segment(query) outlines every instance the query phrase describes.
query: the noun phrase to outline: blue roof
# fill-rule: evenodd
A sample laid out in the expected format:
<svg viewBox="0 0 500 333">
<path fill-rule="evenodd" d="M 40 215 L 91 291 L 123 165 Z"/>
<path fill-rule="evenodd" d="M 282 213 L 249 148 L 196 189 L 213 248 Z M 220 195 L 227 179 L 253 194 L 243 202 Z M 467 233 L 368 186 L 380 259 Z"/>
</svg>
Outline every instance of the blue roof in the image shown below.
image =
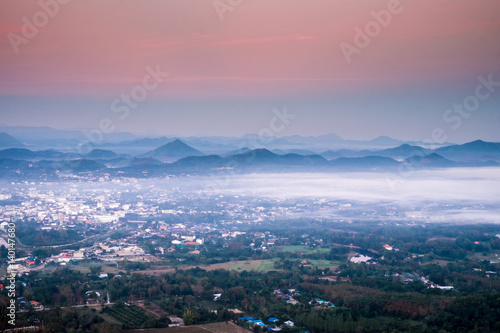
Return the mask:
<svg viewBox="0 0 500 333">
<path fill-rule="evenodd" d="M 254 320 L 254 318 L 252 317 L 241 317 L 238 319 L 243 320 Z"/>
<path fill-rule="evenodd" d="M 280 320 L 274 317 L 272 317 L 267 320 L 270 322 L 275 322 Z"/>
</svg>

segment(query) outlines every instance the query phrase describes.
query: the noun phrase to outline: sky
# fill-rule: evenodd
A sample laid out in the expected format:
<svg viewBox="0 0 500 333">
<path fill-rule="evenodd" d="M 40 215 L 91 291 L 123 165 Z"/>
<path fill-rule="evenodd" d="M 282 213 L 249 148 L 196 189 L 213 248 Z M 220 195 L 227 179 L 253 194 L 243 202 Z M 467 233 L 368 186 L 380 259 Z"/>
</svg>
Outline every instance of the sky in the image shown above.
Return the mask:
<svg viewBox="0 0 500 333">
<path fill-rule="evenodd" d="M 168 0 L 30 0 L 18 1 L 0 0 L 0 125 L 21 126 L 50 126 L 56 128 L 98 128 L 104 123 L 116 130 L 149 135 L 207 135 L 238 136 L 271 128 L 274 135 L 319 135 L 333 132 L 347 139 L 372 139 L 382 134 L 404 140 L 433 140 L 436 129 L 452 143 L 478 139 L 500 141 L 500 38 L 500 2 L 487 0 L 388 0 Z M 294 117 L 281 126 L 274 126 L 277 109 L 281 114 L 285 110 Z M 470 111 L 454 108 L 468 102 Z"/>
</svg>

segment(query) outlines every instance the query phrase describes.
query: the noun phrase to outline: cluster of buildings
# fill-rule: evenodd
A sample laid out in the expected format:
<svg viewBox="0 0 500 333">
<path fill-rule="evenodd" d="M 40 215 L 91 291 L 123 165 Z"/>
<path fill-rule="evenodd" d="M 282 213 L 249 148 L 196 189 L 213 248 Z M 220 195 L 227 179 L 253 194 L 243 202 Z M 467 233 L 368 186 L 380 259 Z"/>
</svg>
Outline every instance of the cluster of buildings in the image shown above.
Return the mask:
<svg viewBox="0 0 500 333">
<path fill-rule="evenodd" d="M 272 317 L 271 317 L 265 321 L 269 324 L 265 324 L 262 319 L 256 319 L 253 317 L 240 317 L 239 320 L 244 322 L 248 325 L 252 327 L 260 327 L 261 329 L 273 331 L 280 331 L 282 330 L 282 326 L 278 326 L 278 325 L 280 321 L 278 318 Z M 282 323 L 284 325 L 291 328 L 295 326 L 295 323 L 289 320 Z"/>
</svg>

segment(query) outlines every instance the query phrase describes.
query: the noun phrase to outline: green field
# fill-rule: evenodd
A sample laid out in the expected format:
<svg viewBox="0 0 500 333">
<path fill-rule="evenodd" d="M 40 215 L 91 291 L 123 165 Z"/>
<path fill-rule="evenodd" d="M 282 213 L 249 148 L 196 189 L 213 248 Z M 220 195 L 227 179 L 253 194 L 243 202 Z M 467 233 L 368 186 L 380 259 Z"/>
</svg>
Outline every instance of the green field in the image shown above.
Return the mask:
<svg viewBox="0 0 500 333">
<path fill-rule="evenodd" d="M 330 249 L 326 248 L 316 248 L 312 249 L 305 245 L 288 245 L 290 246 L 277 247 L 278 251 L 287 252 L 298 252 L 306 254 L 315 253 L 326 253 L 330 252 Z"/>
<path fill-rule="evenodd" d="M 337 267 L 341 264 L 338 262 L 326 260 L 308 260 L 308 262 L 312 265 L 316 267 Z"/>
<path fill-rule="evenodd" d="M 176 268 L 186 270 L 198 267 L 205 270 L 211 271 L 220 269 L 234 271 L 248 271 L 265 272 L 278 270 L 274 268 L 274 260 L 247 260 L 243 261 L 235 261 L 223 263 L 214 264 L 210 265 L 192 266 L 181 266 Z M 151 270 L 140 271 L 134 272 L 139 274 L 156 275 L 175 272 L 175 269 L 172 267 L 165 267 Z"/>
<path fill-rule="evenodd" d="M 243 270 L 250 271 L 266 272 L 276 270 L 274 267 L 274 260 L 250 260 L 248 261 L 239 261 L 213 265 L 207 267 L 216 266 L 212 268 L 220 268 L 228 270 L 245 271 Z"/>
<path fill-rule="evenodd" d="M 123 271 L 123 269 L 118 269 L 115 264 L 110 264 L 112 263 L 107 262 L 92 260 L 87 260 L 79 262 L 75 265 L 69 265 L 67 266 L 73 270 L 78 271 L 84 274 L 86 274 L 90 273 L 90 268 L 92 267 L 101 266 L 101 272 L 104 273 L 110 273 L 117 274 L 121 271 Z"/>
<path fill-rule="evenodd" d="M 121 322 L 128 328 L 137 328 L 144 324 L 149 318 L 145 311 L 135 306 L 128 306 L 121 304 L 116 304 L 110 308 L 106 308 L 105 313 L 111 316 L 117 320 Z"/>
</svg>

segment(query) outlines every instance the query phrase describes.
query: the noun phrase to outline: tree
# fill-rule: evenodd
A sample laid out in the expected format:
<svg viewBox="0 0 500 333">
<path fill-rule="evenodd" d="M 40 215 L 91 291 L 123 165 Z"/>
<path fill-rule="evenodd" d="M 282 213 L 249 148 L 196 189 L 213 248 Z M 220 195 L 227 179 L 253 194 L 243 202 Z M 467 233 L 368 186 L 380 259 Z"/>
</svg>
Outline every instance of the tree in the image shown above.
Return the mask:
<svg viewBox="0 0 500 333">
<path fill-rule="evenodd" d="M 101 272 L 102 268 L 101 266 L 94 266 L 90 267 L 90 269 L 91 273 L 95 274 L 99 274 Z"/>
<path fill-rule="evenodd" d="M 195 316 L 192 310 L 190 309 L 186 309 L 183 315 L 184 322 L 186 326 L 187 326 L 191 325 L 195 323 Z"/>
</svg>

